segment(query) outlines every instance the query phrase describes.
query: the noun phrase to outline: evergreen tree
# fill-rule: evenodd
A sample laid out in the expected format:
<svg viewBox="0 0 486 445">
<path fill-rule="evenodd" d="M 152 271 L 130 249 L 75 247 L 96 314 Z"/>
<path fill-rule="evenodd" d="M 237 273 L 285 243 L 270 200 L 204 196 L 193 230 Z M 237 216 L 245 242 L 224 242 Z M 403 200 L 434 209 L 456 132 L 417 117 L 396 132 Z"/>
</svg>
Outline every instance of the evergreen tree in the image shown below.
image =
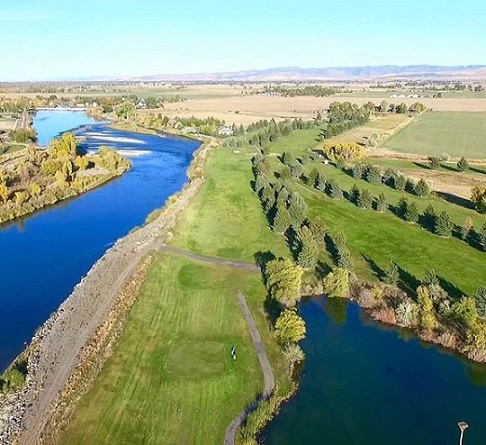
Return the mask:
<svg viewBox="0 0 486 445">
<path fill-rule="evenodd" d="M 381 192 L 376 202 L 376 209 L 378 212 L 382 212 L 386 211 L 387 207 L 387 200 L 385 194 L 382 192 Z"/>
<path fill-rule="evenodd" d="M 327 180 L 325 176 L 321 173 L 319 173 L 319 175 L 316 181 L 316 188 L 321 191 L 324 192 L 326 191 L 327 185 Z"/>
<path fill-rule="evenodd" d="M 389 267 L 384 271 L 384 275 L 383 280 L 386 284 L 394 285 L 398 282 L 399 278 L 399 269 L 396 263 L 392 261 L 391 261 Z"/>
<path fill-rule="evenodd" d="M 325 235 L 326 235 L 327 231 L 327 227 L 325 223 L 320 217 L 316 217 L 310 222 L 309 227 L 310 230 L 313 236 L 317 243 L 322 243 Z"/>
<path fill-rule="evenodd" d="M 395 179 L 397 178 L 398 174 L 396 170 L 390 167 L 388 167 L 385 171 L 382 178 L 383 183 L 391 187 L 395 187 Z"/>
<path fill-rule="evenodd" d="M 469 169 L 469 165 L 467 161 L 463 156 L 457 164 L 457 167 L 459 171 L 464 172 L 468 170 Z"/>
<path fill-rule="evenodd" d="M 477 289 L 474 295 L 476 308 L 479 316 L 482 318 L 486 318 L 486 286 L 482 286 Z"/>
<path fill-rule="evenodd" d="M 429 159 L 429 163 L 430 169 L 435 170 L 437 170 L 440 166 L 440 159 L 437 157 L 430 157 Z"/>
<path fill-rule="evenodd" d="M 400 174 L 398 174 L 394 179 L 394 188 L 397 190 L 401 191 L 405 190 L 406 182 L 406 180 L 404 176 Z"/>
<path fill-rule="evenodd" d="M 439 279 L 437 275 L 433 269 L 427 269 L 425 273 L 423 279 L 422 277 L 421 284 L 424 286 L 430 287 L 431 286 L 438 286 L 439 284 Z"/>
<path fill-rule="evenodd" d="M 408 178 L 406 180 L 405 187 L 405 191 L 411 194 L 413 194 L 414 193 L 416 184 L 415 183 L 412 179 Z"/>
<path fill-rule="evenodd" d="M 333 179 L 327 183 L 327 187 L 328 193 L 331 198 L 338 199 L 342 199 L 343 195 L 343 193 L 338 183 Z"/>
<path fill-rule="evenodd" d="M 319 173 L 317 169 L 315 168 L 313 168 L 310 172 L 308 177 L 308 181 L 307 182 L 310 187 L 316 187 L 318 178 L 319 178 Z"/>
<path fill-rule="evenodd" d="M 451 237 L 453 228 L 453 223 L 450 216 L 446 211 L 442 211 L 437 217 L 434 229 L 434 232 L 438 235 L 442 237 Z"/>
<path fill-rule="evenodd" d="M 430 192 L 430 189 L 428 185 L 423 178 L 418 181 L 416 185 L 415 184 L 414 193 L 418 196 L 422 197 L 424 196 L 428 196 Z"/>
<path fill-rule="evenodd" d="M 325 294 L 330 297 L 344 297 L 349 291 L 349 274 L 347 270 L 342 268 L 337 268 L 331 272 L 327 275 L 323 281 L 323 289 Z"/>
<path fill-rule="evenodd" d="M 377 166 L 369 165 L 368 165 L 366 169 L 365 176 L 365 180 L 370 183 L 375 184 L 379 184 L 382 182 L 382 178 L 380 170 Z"/>
<path fill-rule="evenodd" d="M 288 228 L 291 224 L 290 216 L 286 207 L 284 203 L 278 201 L 277 208 L 273 224 L 273 230 L 281 234 L 285 233 Z"/>
<path fill-rule="evenodd" d="M 422 328 L 426 331 L 432 331 L 437 325 L 437 321 L 435 315 L 433 306 L 433 302 L 430 296 L 428 288 L 420 285 L 417 289 L 417 300 L 419 307 L 419 312 L 420 324 Z"/>
<path fill-rule="evenodd" d="M 359 207 L 367 209 L 370 209 L 372 204 L 372 198 L 368 189 L 362 189 L 359 195 L 358 200 L 357 202 Z"/>
<path fill-rule="evenodd" d="M 429 204 L 425 210 L 422 215 L 422 223 L 426 228 L 430 230 L 434 230 L 436 223 L 437 216 L 435 212 L 435 210 L 432 204 Z"/>
<path fill-rule="evenodd" d="M 354 184 L 350 190 L 349 195 L 350 201 L 357 205 L 360 198 L 360 191 L 358 187 Z"/>
<path fill-rule="evenodd" d="M 281 314 L 276 321 L 275 326 L 275 334 L 280 343 L 287 345 L 297 342 L 305 338 L 306 330 L 306 326 L 304 320 L 292 309 L 287 309 L 281 313 Z"/>
<path fill-rule="evenodd" d="M 296 229 L 301 226 L 301 225 L 307 216 L 307 205 L 304 199 L 301 195 L 296 192 L 292 193 L 290 200 L 289 211 L 291 225 Z"/>
<path fill-rule="evenodd" d="M 460 236 L 462 240 L 467 241 L 468 241 L 471 235 L 473 228 L 473 221 L 469 216 L 460 230 Z"/>
<path fill-rule="evenodd" d="M 406 215 L 408 207 L 408 201 L 406 197 L 404 196 L 398 201 L 396 209 L 397 215 L 404 219 L 406 218 Z"/>
<path fill-rule="evenodd" d="M 415 202 L 413 202 L 408 204 L 405 212 L 404 219 L 409 222 L 416 223 L 418 220 L 419 215 L 419 211 Z"/>
<path fill-rule="evenodd" d="M 309 227 L 303 226 L 298 229 L 297 233 L 300 243 L 300 251 L 298 255 L 298 261 L 299 265 L 305 269 L 314 270 L 316 266 L 319 254 L 318 244 L 312 232 Z"/>
<path fill-rule="evenodd" d="M 358 163 L 353 166 L 352 173 L 353 177 L 357 179 L 362 179 L 364 175 L 364 171 L 365 171 L 363 164 L 359 163 Z"/>
</svg>

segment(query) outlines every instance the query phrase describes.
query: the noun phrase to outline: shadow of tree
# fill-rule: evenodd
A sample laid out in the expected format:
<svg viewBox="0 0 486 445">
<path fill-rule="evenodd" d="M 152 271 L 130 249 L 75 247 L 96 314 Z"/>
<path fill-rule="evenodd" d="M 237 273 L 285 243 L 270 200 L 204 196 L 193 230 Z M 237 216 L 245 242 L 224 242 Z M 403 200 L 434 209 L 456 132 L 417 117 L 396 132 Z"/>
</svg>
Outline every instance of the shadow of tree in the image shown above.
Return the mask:
<svg viewBox="0 0 486 445">
<path fill-rule="evenodd" d="M 466 293 L 462 292 L 460 288 L 459 288 L 455 285 L 441 276 L 438 276 L 439 282 L 439 284 L 453 299 L 458 300 L 462 298 L 465 294 Z"/>
<path fill-rule="evenodd" d="M 398 285 L 402 290 L 406 292 L 414 298 L 416 297 L 416 288 L 422 283 L 416 277 L 405 269 L 397 265 L 399 272 L 399 276 L 400 280 Z"/>
<path fill-rule="evenodd" d="M 382 281 L 385 275 L 385 271 L 372 259 L 363 254 L 360 256 L 362 256 L 366 263 L 368 267 L 379 280 Z"/>
<path fill-rule="evenodd" d="M 450 193 L 438 191 L 435 191 L 436 195 L 441 198 L 447 201 L 448 202 L 455 204 L 468 209 L 473 209 L 474 207 L 470 200 L 454 195 Z"/>
</svg>

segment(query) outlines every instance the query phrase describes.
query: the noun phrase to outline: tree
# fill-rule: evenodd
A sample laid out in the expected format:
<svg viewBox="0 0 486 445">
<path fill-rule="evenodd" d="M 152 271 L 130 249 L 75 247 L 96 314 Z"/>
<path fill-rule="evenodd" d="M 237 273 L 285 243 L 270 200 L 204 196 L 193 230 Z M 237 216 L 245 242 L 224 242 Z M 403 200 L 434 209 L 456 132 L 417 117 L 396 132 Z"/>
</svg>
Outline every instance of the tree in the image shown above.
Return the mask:
<svg viewBox="0 0 486 445">
<path fill-rule="evenodd" d="M 408 111 L 408 106 L 404 103 L 402 103 L 398 105 L 396 109 L 396 112 L 400 114 L 406 114 Z"/>
<path fill-rule="evenodd" d="M 305 356 L 304 352 L 302 350 L 298 344 L 288 344 L 284 350 L 284 354 L 289 364 L 290 370 L 290 375 L 294 374 L 293 373 L 293 369 L 296 363 L 300 363 L 304 360 Z"/>
<path fill-rule="evenodd" d="M 297 233 L 300 243 L 300 250 L 298 256 L 298 264 L 305 269 L 314 270 L 316 266 L 319 254 L 318 244 L 313 235 L 310 229 L 306 226 L 303 226 L 298 229 Z"/>
<path fill-rule="evenodd" d="M 406 183 L 406 179 L 403 175 L 399 174 L 394 178 L 394 188 L 397 190 L 401 191 L 405 190 Z"/>
<path fill-rule="evenodd" d="M 433 269 L 429 269 L 425 272 L 424 276 L 421 281 L 421 284 L 428 287 L 435 286 L 439 285 L 439 279 L 437 275 Z"/>
<path fill-rule="evenodd" d="M 302 222 L 306 219 L 307 215 L 307 205 L 304 199 L 301 195 L 296 192 L 293 192 L 290 199 L 289 209 L 289 213 L 291 224 L 296 229 L 301 226 Z"/>
<path fill-rule="evenodd" d="M 323 281 L 323 289 L 325 294 L 330 297 L 344 297 L 349 291 L 349 275 L 347 270 L 343 268 L 336 268 L 325 277 Z"/>
<path fill-rule="evenodd" d="M 471 191 L 471 201 L 475 208 L 479 213 L 486 213 L 486 187 L 477 185 L 479 186 L 477 186 L 473 187 Z"/>
<path fill-rule="evenodd" d="M 436 157 L 430 157 L 429 159 L 429 163 L 430 169 L 435 170 L 437 170 L 440 166 L 440 158 Z"/>
<path fill-rule="evenodd" d="M 407 203 L 406 210 L 405 209 L 404 219 L 409 222 L 413 223 L 417 223 L 419 215 L 419 211 L 415 202 L 411 202 L 413 203 Z"/>
<path fill-rule="evenodd" d="M 434 229 L 434 232 L 438 235 L 442 237 L 450 237 L 452 234 L 453 224 L 452 220 L 450 216 L 446 211 L 442 211 L 437 217 Z"/>
<path fill-rule="evenodd" d="M 430 189 L 428 185 L 422 177 L 417 183 L 414 188 L 414 193 L 418 196 L 422 197 L 424 196 L 428 196 L 430 192 Z"/>
<path fill-rule="evenodd" d="M 319 173 L 317 169 L 315 168 L 313 168 L 310 172 L 308 176 L 308 182 L 307 180 L 308 185 L 312 187 L 316 187 L 318 178 L 319 178 Z"/>
<path fill-rule="evenodd" d="M 372 202 L 372 198 L 370 192 L 366 189 L 362 189 L 359 195 L 357 203 L 359 207 L 367 209 L 371 208 Z"/>
<path fill-rule="evenodd" d="M 358 179 L 362 179 L 364 175 L 365 171 L 364 165 L 363 164 L 359 162 L 360 163 L 355 164 L 352 169 L 352 174 L 354 178 Z"/>
<path fill-rule="evenodd" d="M 459 171 L 464 172 L 468 170 L 469 169 L 469 165 L 467 161 L 463 156 L 457 164 L 457 167 Z"/>
<path fill-rule="evenodd" d="M 275 325 L 275 334 L 279 342 L 285 345 L 296 343 L 305 338 L 306 332 L 306 326 L 304 320 L 292 309 L 285 309 L 277 319 Z"/>
<path fill-rule="evenodd" d="M 132 118 L 136 115 L 136 111 L 135 106 L 131 101 L 126 100 L 120 104 L 115 108 L 115 112 L 118 118 L 120 119 L 124 119 L 126 120 Z"/>
<path fill-rule="evenodd" d="M 460 236 L 462 240 L 467 241 L 470 237 L 471 233 L 473 229 L 473 220 L 469 217 L 467 217 L 463 226 L 461 227 L 460 232 Z"/>
<path fill-rule="evenodd" d="M 482 318 L 486 318 L 486 286 L 482 286 L 477 289 L 474 295 L 476 308 L 479 316 Z"/>
<path fill-rule="evenodd" d="M 360 191 L 356 184 L 353 184 L 353 185 L 349 192 L 349 197 L 351 201 L 357 205 L 360 197 Z"/>
<path fill-rule="evenodd" d="M 433 330 L 437 326 L 437 322 L 434 311 L 433 306 L 433 302 L 430 297 L 429 290 L 424 286 L 419 286 L 417 289 L 417 300 L 419 307 L 419 316 L 420 324 L 421 328 L 428 332 Z"/>
<path fill-rule="evenodd" d="M 434 230 L 436 223 L 437 216 L 435 212 L 435 210 L 432 204 L 429 204 L 422 214 L 422 222 L 424 226 L 430 230 Z"/>
<path fill-rule="evenodd" d="M 338 199 L 342 199 L 343 195 L 343 193 L 338 183 L 335 180 L 331 180 L 327 183 L 327 187 L 328 193 L 331 198 Z"/>
<path fill-rule="evenodd" d="M 365 171 L 365 176 L 364 178 L 367 182 L 375 184 L 379 184 L 382 182 L 382 178 L 380 170 L 377 166 L 369 165 L 367 165 Z"/>
<path fill-rule="evenodd" d="M 380 112 L 384 113 L 388 112 L 389 107 L 389 103 L 385 100 L 383 100 L 380 105 Z"/>
<path fill-rule="evenodd" d="M 265 272 L 266 284 L 269 291 L 270 297 L 279 302 L 283 305 L 289 307 L 294 306 L 301 297 L 301 292 L 303 270 L 301 267 L 295 264 L 291 260 L 285 259 L 276 259 L 271 261 L 267 264 Z"/>
<path fill-rule="evenodd" d="M 391 261 L 389 267 L 384 271 L 384 275 L 383 280 L 386 284 L 395 285 L 398 281 L 400 277 L 399 273 L 399 269 L 397 265 L 394 261 Z"/>
<path fill-rule="evenodd" d="M 402 301 L 401 301 L 395 311 L 396 316 L 398 324 L 402 326 L 414 326 L 417 322 L 418 310 L 417 306 L 412 300 L 407 299 Z"/>
<path fill-rule="evenodd" d="M 277 202 L 277 209 L 273 223 L 273 230 L 281 234 L 285 233 L 288 228 L 291 224 L 290 216 L 286 207 L 282 202 Z"/>
<path fill-rule="evenodd" d="M 309 228 L 314 238 L 317 243 L 321 243 L 323 240 L 327 232 L 327 228 L 326 223 L 319 217 L 317 217 L 310 221 Z"/>
<path fill-rule="evenodd" d="M 382 192 L 381 192 L 376 201 L 376 209 L 378 212 L 382 212 L 386 211 L 387 207 L 387 200 L 385 194 Z"/>
<path fill-rule="evenodd" d="M 476 306 L 476 299 L 473 297 L 464 297 L 454 304 L 452 310 L 452 317 L 458 321 L 466 330 L 469 330 L 472 325 L 474 325 L 478 318 L 478 312 Z"/>
<path fill-rule="evenodd" d="M 4 183 L 0 183 L 0 198 L 4 204 L 8 199 L 9 195 L 9 191 L 7 185 Z"/>
</svg>

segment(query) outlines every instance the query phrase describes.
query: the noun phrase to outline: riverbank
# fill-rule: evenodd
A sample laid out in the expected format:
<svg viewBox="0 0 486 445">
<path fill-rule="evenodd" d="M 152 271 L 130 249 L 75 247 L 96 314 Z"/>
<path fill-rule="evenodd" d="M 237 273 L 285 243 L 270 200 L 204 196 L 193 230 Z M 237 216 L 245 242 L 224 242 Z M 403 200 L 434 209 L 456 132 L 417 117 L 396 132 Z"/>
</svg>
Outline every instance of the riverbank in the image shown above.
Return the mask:
<svg viewBox="0 0 486 445">
<path fill-rule="evenodd" d="M 204 144 L 195 152 L 189 173 L 189 181 L 180 193 L 170 199 L 157 220 L 117 241 L 94 266 L 73 292 L 54 314 L 41 328 L 32 340 L 25 388 L 16 394 L 15 400 L 4 400 L 3 413 L 3 423 L 0 427 L 0 444 L 12 444 L 15 436 L 18 444 L 36 444 L 55 412 L 52 407 L 60 406 L 64 403 L 60 396 L 66 384 L 79 364 L 86 346 L 109 315 L 126 280 L 133 274 L 141 260 L 150 252 L 156 239 L 169 232 L 179 214 L 199 188 L 202 182 L 203 164 L 208 152 L 218 144 L 215 139 L 206 139 Z"/>
</svg>

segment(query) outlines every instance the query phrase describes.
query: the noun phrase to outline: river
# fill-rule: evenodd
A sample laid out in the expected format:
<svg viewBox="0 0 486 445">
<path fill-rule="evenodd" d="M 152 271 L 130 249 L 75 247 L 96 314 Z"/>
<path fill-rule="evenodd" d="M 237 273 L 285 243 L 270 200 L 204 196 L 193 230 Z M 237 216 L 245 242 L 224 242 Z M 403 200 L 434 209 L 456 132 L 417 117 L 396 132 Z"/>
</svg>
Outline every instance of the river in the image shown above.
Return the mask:
<svg viewBox="0 0 486 445">
<path fill-rule="evenodd" d="M 424 344 L 403 330 L 383 326 L 369 319 L 356 304 L 338 299 L 305 301 L 299 309 L 307 324 L 307 338 L 301 343 L 307 357 L 302 370 L 299 391 L 284 407 L 263 433 L 264 445 L 299 445 L 322 444 L 357 445 L 441 445 L 458 443 L 459 432 L 457 421 L 466 421 L 470 427 L 465 433 L 465 445 L 486 444 L 486 367 L 463 360 L 434 346 Z"/>
<path fill-rule="evenodd" d="M 80 112 L 43 111 L 37 113 L 34 122 L 40 144 L 46 145 L 48 141 L 61 132 L 74 129 L 77 135 L 86 138 L 82 148 L 93 150 L 103 144 L 142 156 L 129 156 L 134 166 L 121 177 L 97 189 L 1 227 L 0 232 L 0 250 L 2 259 L 0 270 L 0 368 L 4 369 L 23 348 L 38 328 L 69 294 L 95 261 L 120 237 L 142 223 L 151 211 L 162 206 L 168 197 L 181 189 L 187 178 L 186 173 L 194 151 L 201 145 L 197 141 L 170 136 L 164 137 L 111 130 L 106 123 L 99 123 Z"/>
</svg>

